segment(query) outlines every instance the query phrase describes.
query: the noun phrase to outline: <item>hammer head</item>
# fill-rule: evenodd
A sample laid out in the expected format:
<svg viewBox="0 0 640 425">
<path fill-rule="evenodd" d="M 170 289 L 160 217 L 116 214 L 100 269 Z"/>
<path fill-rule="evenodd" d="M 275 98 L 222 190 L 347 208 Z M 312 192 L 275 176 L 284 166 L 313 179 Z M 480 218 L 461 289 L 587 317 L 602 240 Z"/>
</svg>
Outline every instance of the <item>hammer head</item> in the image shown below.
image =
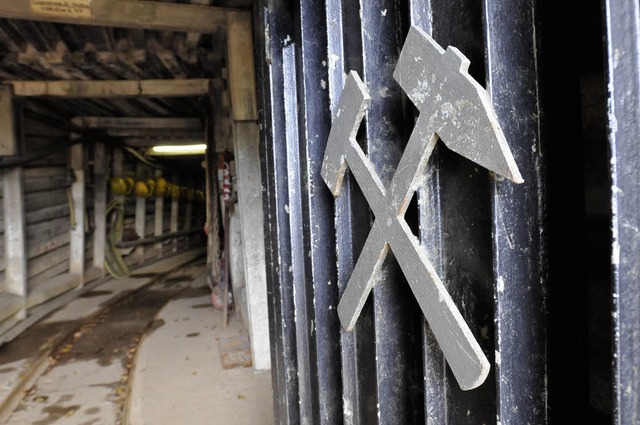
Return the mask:
<svg viewBox="0 0 640 425">
<path fill-rule="evenodd" d="M 356 135 L 361 122 L 370 100 L 366 87 L 356 71 L 351 71 L 348 76 L 335 113 L 326 148 L 321 171 L 321 175 L 334 196 L 339 196 L 347 166 L 346 155 L 352 143 L 356 143 Z"/>
<path fill-rule="evenodd" d="M 411 27 L 394 73 L 394 77 L 420 111 L 420 116 L 416 126 L 428 126 L 427 134 L 436 133 L 449 149 L 482 166 L 517 183 L 523 182 L 517 166 L 501 129 L 489 95 L 468 73 L 469 61 L 457 48 L 449 47 L 445 52 L 428 34 L 415 27 Z"/>
</svg>

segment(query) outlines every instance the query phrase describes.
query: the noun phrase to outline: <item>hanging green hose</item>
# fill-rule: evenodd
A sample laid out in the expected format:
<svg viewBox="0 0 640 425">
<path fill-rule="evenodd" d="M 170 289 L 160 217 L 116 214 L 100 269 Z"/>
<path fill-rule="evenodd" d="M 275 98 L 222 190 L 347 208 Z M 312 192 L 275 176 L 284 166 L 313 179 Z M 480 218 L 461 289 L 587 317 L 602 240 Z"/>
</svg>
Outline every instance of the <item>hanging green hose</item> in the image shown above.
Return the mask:
<svg viewBox="0 0 640 425">
<path fill-rule="evenodd" d="M 124 219 L 124 199 L 115 198 L 107 205 L 106 212 L 106 217 L 108 217 L 110 224 L 110 231 L 105 252 L 105 267 L 111 276 L 115 278 L 123 278 L 129 276 L 130 272 L 128 267 L 122 256 L 121 251 L 116 246 L 120 241 L 122 234 Z"/>
</svg>

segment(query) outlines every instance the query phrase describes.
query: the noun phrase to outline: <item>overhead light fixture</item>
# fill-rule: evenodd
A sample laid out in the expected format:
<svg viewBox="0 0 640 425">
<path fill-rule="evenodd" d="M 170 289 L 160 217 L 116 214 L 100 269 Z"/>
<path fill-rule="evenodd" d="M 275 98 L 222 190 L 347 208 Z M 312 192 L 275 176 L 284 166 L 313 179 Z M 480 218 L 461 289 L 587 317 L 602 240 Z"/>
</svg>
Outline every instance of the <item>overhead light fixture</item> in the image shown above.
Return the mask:
<svg viewBox="0 0 640 425">
<path fill-rule="evenodd" d="M 169 156 L 192 155 L 201 155 L 206 153 L 206 144 L 194 144 L 192 145 L 160 145 L 152 147 L 148 152 L 149 155 L 162 156 Z"/>
</svg>

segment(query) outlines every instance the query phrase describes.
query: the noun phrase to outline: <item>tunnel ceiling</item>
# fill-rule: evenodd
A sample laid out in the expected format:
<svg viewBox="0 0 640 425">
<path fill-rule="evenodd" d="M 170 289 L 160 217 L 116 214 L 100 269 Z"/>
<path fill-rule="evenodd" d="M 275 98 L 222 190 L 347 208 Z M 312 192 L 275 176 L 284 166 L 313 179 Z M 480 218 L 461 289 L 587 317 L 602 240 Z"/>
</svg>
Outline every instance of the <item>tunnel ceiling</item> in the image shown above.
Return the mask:
<svg viewBox="0 0 640 425">
<path fill-rule="evenodd" d="M 125 28 L 1 18 L 0 23 L 0 78 L 1 82 L 20 81 L 101 80 L 150 80 L 225 79 L 226 28 L 221 27 L 210 33 L 199 33 L 138 28 Z M 203 107 L 210 101 L 202 97 L 175 97 L 165 98 L 141 97 L 80 99 L 76 98 L 51 98 L 29 97 L 19 99 L 25 118 L 67 128 L 74 116 L 121 117 L 202 117 Z M 251 6 L 251 0 L 194 0 L 190 1 L 167 1 L 163 3 L 188 3 L 199 5 L 247 9 Z M 184 137 L 192 136 L 194 132 L 185 132 Z M 174 131 L 174 136 L 181 136 L 180 131 Z M 28 0 L 3 0 L 20 2 Z"/>
</svg>

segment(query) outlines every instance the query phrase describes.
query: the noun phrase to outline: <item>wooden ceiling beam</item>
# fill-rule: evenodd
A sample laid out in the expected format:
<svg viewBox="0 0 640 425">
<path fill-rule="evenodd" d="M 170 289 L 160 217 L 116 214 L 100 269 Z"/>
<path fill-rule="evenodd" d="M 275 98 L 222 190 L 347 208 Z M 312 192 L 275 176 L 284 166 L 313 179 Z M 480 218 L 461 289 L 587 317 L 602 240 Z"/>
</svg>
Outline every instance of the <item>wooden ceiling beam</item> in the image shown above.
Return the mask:
<svg viewBox="0 0 640 425">
<path fill-rule="evenodd" d="M 200 130 L 202 127 L 200 119 L 196 118 L 174 118 L 176 117 L 166 118 L 113 117 L 91 116 L 77 116 L 72 119 L 72 123 L 79 128 L 90 129 L 171 129 L 194 130 Z"/>
<path fill-rule="evenodd" d="M 227 23 L 226 12 L 234 9 L 198 5 L 149 1 L 113 0 L 76 0 L 68 2 L 72 6 L 60 6 L 61 1 L 53 0 L 21 0 L 17 1 L 0 1 L 0 17 L 16 19 L 86 25 L 172 31 L 184 31 L 204 33 L 214 33 L 220 28 L 225 28 Z"/>
<path fill-rule="evenodd" d="M 108 137 L 125 138 L 195 138 L 202 137 L 203 131 L 201 128 L 195 129 L 149 128 L 109 128 L 105 130 Z"/>
<path fill-rule="evenodd" d="M 198 138 L 128 138 L 124 139 L 124 143 L 129 146 L 134 147 L 142 147 L 142 148 L 155 146 L 162 145 L 186 145 L 205 144 L 206 142 L 202 136 Z"/>
<path fill-rule="evenodd" d="M 44 97 L 93 98 L 136 97 L 183 97 L 208 96 L 210 80 L 206 79 L 185 79 L 183 80 L 102 80 L 98 81 L 76 80 L 30 81 L 14 81 L 4 82 L 13 86 L 14 95 L 20 97 Z"/>
</svg>

